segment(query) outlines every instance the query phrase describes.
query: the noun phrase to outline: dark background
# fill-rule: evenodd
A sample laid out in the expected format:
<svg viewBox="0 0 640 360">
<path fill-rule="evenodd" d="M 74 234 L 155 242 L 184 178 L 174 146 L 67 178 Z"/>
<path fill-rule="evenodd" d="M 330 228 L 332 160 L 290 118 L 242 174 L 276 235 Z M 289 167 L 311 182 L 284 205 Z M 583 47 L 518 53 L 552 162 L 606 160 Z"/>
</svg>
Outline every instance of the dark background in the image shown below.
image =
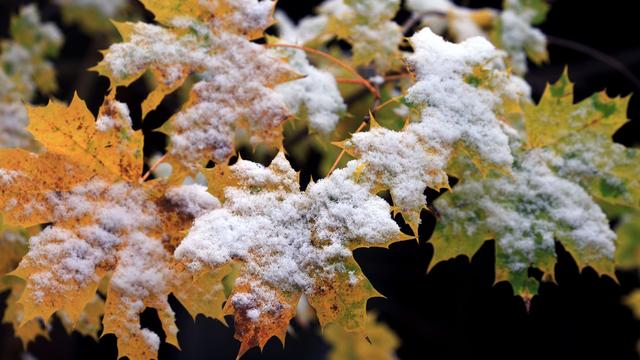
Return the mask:
<svg viewBox="0 0 640 360">
<path fill-rule="evenodd" d="M 528 314 L 522 299 L 514 296 L 509 283 L 494 284 L 494 242 L 488 240 L 472 259 L 461 256 L 438 265 L 427 275 L 426 270 L 434 251 L 428 241 L 435 220 L 424 212 L 419 242 L 410 241 L 394 244 L 388 249 L 358 249 L 355 257 L 374 286 L 387 297 L 369 300 L 368 308 L 393 329 L 402 343 L 396 354 L 400 359 L 637 359 L 636 343 L 640 335 L 640 323 L 634 319 L 630 310 L 621 304 L 623 297 L 640 284 L 637 272 L 617 272 L 619 283 L 608 277 L 599 277 L 590 267 L 580 272 L 570 255 L 558 246 L 559 257 L 555 276 L 558 284 L 543 283 L 537 296 L 533 297 Z M 567 64 L 578 100 L 606 88 L 611 97 L 640 91 L 640 37 L 638 11 L 631 0 L 556 0 L 542 29 L 550 38 L 550 63 L 540 67 L 532 66 L 527 76 L 537 99 L 547 82 L 556 80 Z M 44 1 L 37 1 L 45 20 L 55 21 L 64 31 L 66 42 L 56 63 L 60 88 L 55 97 L 69 101 L 75 89 L 95 112 L 108 86 L 107 80 L 83 70 L 96 64 L 100 57 L 96 49 L 108 47 L 109 39 L 88 37 L 79 27 L 61 25 L 58 8 Z M 160 347 L 160 359 L 234 359 L 240 344 L 233 339 L 233 327 L 226 327 L 219 322 L 199 316 L 194 321 L 173 298 L 171 300 L 178 317 L 180 351 L 165 343 Z M 39 359 L 112 359 L 116 357 L 115 337 L 107 335 L 99 343 L 77 334 L 67 335 L 58 322 L 54 321 L 50 340 L 39 338 L 29 345 L 28 351 Z M 297 335 L 287 337 L 285 349 L 275 338 L 270 341 L 262 353 L 257 349 L 250 350 L 243 359 L 324 359 L 329 349 L 320 336 L 317 325 L 305 329 L 293 324 Z M 150 131 L 170 117 L 179 105 L 178 98 L 170 96 L 145 122 L 143 130 L 147 136 L 145 152 L 149 153 L 162 144 L 164 138 Z M 638 96 L 632 96 L 629 112 L 630 123 L 615 135 L 615 140 L 629 146 L 640 144 L 640 104 Z M 10 326 L 2 325 L 0 329 L 0 359 L 19 359 L 22 346 Z M 143 82 L 136 82 L 130 88 L 119 90 L 119 98 L 129 103 L 136 124 L 141 127 L 139 104 L 146 95 L 147 90 Z M 318 1 L 281 0 L 278 5 L 295 18 L 309 14 Z M 26 1 L 4 0 L 0 4 L 0 36 L 6 37 L 9 17 Z M 155 310 L 148 309 L 142 317 L 142 325 L 162 334 Z M 305 174 L 317 175 L 318 159 L 311 159 L 305 164 L 297 164 Z M 499 7 L 501 1 L 471 1 L 467 5 Z M 0 297 L 0 315 L 4 310 L 5 293 Z M 401 21 L 408 15 L 402 12 L 398 16 Z M 35 101 L 43 103 L 46 98 L 40 97 Z"/>
</svg>

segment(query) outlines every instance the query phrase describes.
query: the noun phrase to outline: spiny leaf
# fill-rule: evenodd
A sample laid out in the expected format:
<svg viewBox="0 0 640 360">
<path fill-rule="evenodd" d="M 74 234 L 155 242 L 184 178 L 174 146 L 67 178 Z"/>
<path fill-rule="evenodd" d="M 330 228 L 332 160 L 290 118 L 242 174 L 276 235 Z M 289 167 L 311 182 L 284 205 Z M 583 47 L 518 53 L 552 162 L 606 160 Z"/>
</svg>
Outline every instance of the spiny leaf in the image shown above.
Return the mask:
<svg viewBox="0 0 640 360">
<path fill-rule="evenodd" d="M 611 137 L 624 124 L 628 121 L 626 115 L 629 98 L 610 98 L 603 92 L 595 94 L 577 104 L 573 104 L 573 86 L 566 71 L 556 83 L 547 87 L 538 105 L 528 104 L 525 108 L 525 123 L 527 130 L 529 147 L 548 147 L 561 159 L 553 164 L 554 168 L 559 174 L 580 184 L 600 201 L 614 205 L 640 209 L 640 153 L 637 149 L 629 148 L 613 142 Z"/>
<path fill-rule="evenodd" d="M 196 1 L 181 1 L 175 2 L 151 0 L 145 2 L 165 27 L 140 23 L 118 25 L 125 42 L 113 45 L 105 53 L 104 59 L 94 69 L 109 78 L 113 86 L 128 85 L 149 69 L 156 79 L 157 85 L 142 105 L 143 115 L 154 109 L 167 94 L 179 88 L 190 74 L 200 74 L 200 79 L 193 87 L 186 105 L 160 129 L 171 137 L 170 154 L 182 167 L 193 170 L 211 160 L 222 163 L 233 154 L 235 130 L 245 130 L 251 137 L 252 143 L 262 142 L 280 147 L 282 137 L 282 124 L 290 115 L 282 99 L 273 89 L 277 85 L 300 77 L 286 63 L 270 54 L 263 46 L 250 42 L 249 39 L 256 37 L 271 23 L 274 1 L 243 0 L 239 2 L 217 1 L 207 5 Z M 180 175 L 184 171 L 176 171 L 175 176 Z"/>
<path fill-rule="evenodd" d="M 38 317 L 46 321 L 54 312 L 63 311 L 73 326 L 79 326 L 86 306 L 94 301 L 99 282 L 111 273 L 105 306 L 104 333 L 117 334 L 121 355 L 134 359 L 155 357 L 159 343 L 158 336 L 140 326 L 138 316 L 147 306 L 157 308 L 169 342 L 177 345 L 174 315 L 167 302 L 167 295 L 188 278 L 175 269 L 171 254 L 183 232 L 202 211 L 219 206 L 219 202 L 206 192 L 206 188 L 195 185 L 172 187 L 159 180 L 139 184 L 142 156 L 142 142 L 139 134 L 134 133 L 126 106 L 108 98 L 100 111 L 97 121 L 93 120 L 81 101 L 76 98 L 69 107 L 59 104 L 51 104 L 45 109 L 33 108 L 29 110 L 33 118 L 30 129 L 47 148 L 46 153 L 34 154 L 21 150 L 0 150 L 0 170 L 5 175 L 0 186 L 0 199 L 5 200 L 4 218 L 8 223 L 18 225 L 45 223 L 54 224 L 31 238 L 29 251 L 12 274 L 26 280 L 26 286 L 17 304 L 23 309 L 21 324 Z"/>
<path fill-rule="evenodd" d="M 364 275 L 356 262 L 352 258 L 345 261 L 345 271 L 336 274 L 336 278 L 329 281 L 321 281 L 316 284 L 314 290 L 308 294 L 308 302 L 316 311 L 320 324 L 324 327 L 329 324 L 333 324 L 346 331 L 356 332 L 363 334 L 366 328 L 366 304 L 369 299 L 375 297 L 382 297 Z"/>
<path fill-rule="evenodd" d="M 215 270 L 209 271 L 195 278 L 191 284 L 187 284 L 178 292 L 174 294 L 191 315 L 195 317 L 198 313 L 224 322 L 224 316 L 223 305 L 227 298 L 223 284 L 223 279 L 233 271 L 231 265 L 227 265 Z"/>
<path fill-rule="evenodd" d="M 277 336 L 282 340 L 299 298 L 304 293 L 316 310 L 322 324 L 335 323 L 352 331 L 361 331 L 365 324 L 366 301 L 371 297 L 379 295 L 364 276 L 352 257 L 351 250 L 365 246 L 384 246 L 404 238 L 395 223 L 389 216 L 390 208 L 388 204 L 371 193 L 371 188 L 365 183 L 360 184 L 353 181 L 357 165 L 354 161 L 345 169 L 336 171 L 328 178 L 309 185 L 305 193 L 299 190 L 298 176 L 280 152 L 268 168 L 242 159 L 224 171 L 233 173 L 224 175 L 235 179 L 238 185 L 226 188 L 224 206 L 196 219 L 194 225 L 175 253 L 176 257 L 195 273 L 219 268 L 231 262 L 240 262 L 242 266 L 225 309 L 235 314 L 236 338 L 241 341 L 241 353 L 253 346 L 263 346 L 270 337 Z"/>
<path fill-rule="evenodd" d="M 5 228 L 2 223 L 2 219 L 0 217 L 0 277 L 14 270 L 28 249 L 27 239 L 28 235 L 28 232 L 24 230 Z"/>
<path fill-rule="evenodd" d="M 111 99 L 107 100 L 100 111 L 97 122 L 87 108 L 84 102 L 75 94 L 70 106 L 57 102 L 51 102 L 45 107 L 37 107 L 29 106 L 28 111 L 30 120 L 28 129 L 39 142 L 50 152 L 63 155 L 75 163 L 85 165 L 98 171 L 106 170 L 112 173 L 115 178 L 121 178 L 132 182 L 138 179 L 142 173 L 142 134 L 134 132 L 131 127 L 128 108 L 123 104 Z"/>
<path fill-rule="evenodd" d="M 527 143 L 530 148 L 551 146 L 567 140 L 572 136 L 584 134 L 599 134 L 610 138 L 620 127 L 628 121 L 626 115 L 629 98 L 610 98 L 603 92 L 595 94 L 579 103 L 574 104 L 573 84 L 568 77 L 568 72 L 566 68 L 559 80 L 555 83 L 547 86 L 538 104 L 526 104 L 525 109 L 525 123 L 528 136 Z"/>
<path fill-rule="evenodd" d="M 355 134 L 346 145 L 359 160 L 367 164 L 362 173 L 363 180 L 376 186 L 376 190 L 389 189 L 395 206 L 401 211 L 405 220 L 416 233 L 420 219 L 420 211 L 426 207 L 425 188 L 430 187 L 438 190 L 449 187 L 446 171 L 458 148 L 468 152 L 479 170 L 485 173 L 494 167 L 508 173 L 513 160 L 508 135 L 516 131 L 500 121 L 496 114 L 502 111 L 503 98 L 510 97 L 516 99 L 522 95 L 517 93 L 506 94 L 499 88 L 510 81 L 508 74 L 486 66 L 491 62 L 500 60 L 500 55 L 492 45 L 483 39 L 472 39 L 460 44 L 449 43 L 427 28 L 410 38 L 416 51 L 408 59 L 415 72 L 417 81 L 409 90 L 407 99 L 421 110 L 421 119 L 410 124 L 401 131 L 394 131 L 382 128 L 375 128 L 368 132 Z M 469 84 L 467 78 L 471 73 L 477 79 L 474 84 Z"/>
<path fill-rule="evenodd" d="M 155 15 L 157 21 L 167 26 L 175 26 L 177 19 L 187 17 L 199 20 L 204 24 L 217 30 L 221 30 L 243 36 L 251 40 L 262 37 L 265 30 L 274 23 L 273 16 L 275 1 L 271 0 L 217 0 L 206 3 L 196 0 L 179 0 L 175 1 L 159 0 L 141 0 L 145 7 Z"/>
<path fill-rule="evenodd" d="M 512 10 L 520 13 L 529 12 L 528 16 L 531 17 L 531 23 L 535 25 L 542 23 L 545 19 L 547 14 L 550 9 L 550 6 L 546 0 L 508 0 L 504 2 L 504 9 L 508 10 Z"/>
<path fill-rule="evenodd" d="M 274 289 L 273 287 L 261 285 L 259 280 L 245 282 L 243 278 L 241 281 L 237 282 L 228 301 L 225 306 L 225 313 L 234 315 L 235 336 L 241 343 L 238 358 L 253 347 L 263 348 L 271 337 L 277 337 L 283 345 L 290 320 L 295 316 L 296 307 L 301 295 L 300 291 L 290 292 Z"/>
<path fill-rule="evenodd" d="M 105 302 L 99 294 L 96 294 L 91 302 L 86 305 L 81 315 L 76 324 L 73 323 L 69 317 L 68 318 L 64 312 L 57 312 L 56 314 L 60 319 L 68 334 L 71 334 L 74 330 L 83 335 L 91 337 L 98 342 L 100 330 L 102 329 L 102 318 L 105 312 Z"/>
<path fill-rule="evenodd" d="M 613 276 L 614 267 L 613 263 L 615 234 L 610 230 L 607 218 L 600 208 L 580 186 L 554 174 L 546 163 L 548 154 L 537 152 L 532 152 L 521 155 L 511 177 L 494 173 L 482 180 L 468 171 L 452 193 L 445 194 L 434 203 L 441 216 L 432 239 L 435 250 L 433 263 L 459 254 L 472 255 L 484 241 L 492 238 L 496 239 L 496 281 L 509 280 L 517 293 L 535 295 L 538 285 L 527 277 L 528 266 L 534 266 L 545 272 L 548 279 L 552 273 L 556 255 L 554 241 L 558 240 L 570 251 L 581 268 L 588 265 L 594 267 L 599 273 Z"/>
<path fill-rule="evenodd" d="M 34 4 L 22 8 L 17 16 L 11 18 L 10 31 L 13 42 L 3 42 L 2 47 L 3 52 L 15 54 L 6 58 L 0 56 L 0 63 L 4 65 L 0 72 L 10 68 L 9 76 L 25 100 L 30 100 L 34 93 L 35 88 L 31 81 L 35 82 L 35 87 L 45 93 L 52 93 L 58 88 L 53 67 L 46 57 L 57 55 L 63 40 L 60 30 L 52 23 L 43 23 L 37 8 Z M 15 52 L 23 55 L 26 51 L 27 58 L 22 55 L 16 57 Z"/>
<path fill-rule="evenodd" d="M 527 70 L 527 57 L 537 65 L 548 60 L 547 43 L 545 35 L 538 29 L 531 26 L 543 22 L 549 7 L 547 3 L 543 0 L 504 0 L 504 9 L 496 19 L 496 25 L 491 36 L 499 47 L 504 49 L 509 53 L 513 72 L 519 75 L 524 75 Z"/>
</svg>

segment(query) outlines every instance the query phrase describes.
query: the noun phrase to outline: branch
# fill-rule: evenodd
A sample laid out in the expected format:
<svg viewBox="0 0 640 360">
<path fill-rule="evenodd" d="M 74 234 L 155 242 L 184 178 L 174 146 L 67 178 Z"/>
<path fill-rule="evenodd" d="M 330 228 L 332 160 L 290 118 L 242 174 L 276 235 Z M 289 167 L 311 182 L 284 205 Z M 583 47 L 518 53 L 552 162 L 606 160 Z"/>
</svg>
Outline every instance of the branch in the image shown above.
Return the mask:
<svg viewBox="0 0 640 360">
<path fill-rule="evenodd" d="M 291 48 L 305 51 L 305 52 L 321 56 L 335 63 L 343 68 L 349 72 L 357 78 L 359 84 L 361 84 L 367 88 L 376 98 L 380 97 L 379 93 L 375 87 L 368 81 L 361 76 L 353 67 L 329 54 L 319 50 L 299 45 L 291 44 L 268 44 L 267 47 L 276 47 Z"/>
<path fill-rule="evenodd" d="M 152 165 L 150 169 L 140 178 L 139 183 L 142 183 L 148 179 L 152 172 L 156 170 L 159 165 L 167 158 L 168 154 L 169 153 L 166 153 Z"/>
<path fill-rule="evenodd" d="M 581 43 L 571 40 L 548 35 L 546 35 L 549 44 L 571 49 L 587 55 L 615 69 L 625 77 L 640 91 L 640 80 L 630 71 L 626 65 L 617 59 L 601 51 Z"/>
<path fill-rule="evenodd" d="M 369 113 L 364 118 L 362 122 L 359 126 L 355 131 L 354 134 L 359 132 L 364 129 L 365 126 L 370 122 L 371 118 L 375 116 L 375 113 L 383 106 L 380 104 L 381 100 L 380 97 L 376 97 L 374 102 Z M 332 166 L 327 175 L 327 177 L 331 175 L 338 165 L 344 156 L 347 151 L 344 147 L 334 162 Z M 384 103 L 385 105 L 389 103 L 395 99 L 391 99 Z"/>
</svg>

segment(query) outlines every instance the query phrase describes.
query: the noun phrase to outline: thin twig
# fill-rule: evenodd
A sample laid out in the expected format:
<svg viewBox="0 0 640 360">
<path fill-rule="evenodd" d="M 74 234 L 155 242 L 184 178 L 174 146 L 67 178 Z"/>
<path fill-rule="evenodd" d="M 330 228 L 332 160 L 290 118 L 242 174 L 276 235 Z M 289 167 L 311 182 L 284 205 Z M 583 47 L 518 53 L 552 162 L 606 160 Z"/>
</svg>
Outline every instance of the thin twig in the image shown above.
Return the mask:
<svg viewBox="0 0 640 360">
<path fill-rule="evenodd" d="M 153 171 L 155 171 L 160 164 L 166 159 L 169 153 L 165 154 L 153 164 L 149 170 L 141 177 L 139 182 L 142 183 L 148 179 Z"/>
<path fill-rule="evenodd" d="M 269 44 L 265 46 L 270 47 L 275 47 L 292 48 L 302 50 L 309 53 L 321 56 L 337 64 L 342 67 L 353 75 L 362 82 L 359 82 L 366 87 L 376 98 L 380 97 L 379 93 L 375 87 L 368 81 L 359 74 L 353 67 L 329 54 L 319 50 L 299 45 L 291 44 L 280 44 Z"/>
<path fill-rule="evenodd" d="M 327 177 L 330 176 L 337 167 L 340 162 L 345 154 L 346 153 L 346 149 L 344 147 L 334 162 L 332 166 L 327 175 Z M 367 122 L 363 121 L 360 125 L 355 131 L 354 134 L 359 132 L 366 126 Z"/>
<path fill-rule="evenodd" d="M 364 85 L 362 80 L 358 79 L 346 78 L 337 77 L 336 80 L 337 83 L 348 84 L 357 84 Z"/>
<path fill-rule="evenodd" d="M 395 74 L 384 76 L 384 80 L 387 81 L 393 81 L 402 79 L 406 78 L 410 78 L 412 75 L 409 73 L 401 73 L 399 74 Z"/>
<path fill-rule="evenodd" d="M 376 112 L 380 110 L 389 104 L 393 102 L 399 102 L 399 100 L 404 96 L 399 96 L 397 97 L 391 98 L 386 101 L 383 103 L 377 106 L 374 110 Z"/>
<path fill-rule="evenodd" d="M 628 79 L 640 91 L 640 81 L 628 68 L 624 63 L 613 57 L 596 49 L 581 43 L 571 40 L 548 35 L 546 35 L 549 44 L 567 48 L 583 53 L 615 69 Z"/>
<path fill-rule="evenodd" d="M 382 106 L 380 103 L 381 101 L 380 97 L 376 97 L 369 113 L 363 119 L 363 120 L 359 126 L 354 132 L 354 134 L 359 132 L 364 129 L 365 126 L 370 123 L 371 119 Z M 334 162 L 332 166 L 327 175 L 327 177 L 331 175 L 338 165 L 346 153 L 346 149 L 344 147 Z M 385 104 L 390 102 L 388 100 Z M 377 87 L 376 85 L 376 90 L 378 90 Z"/>
</svg>

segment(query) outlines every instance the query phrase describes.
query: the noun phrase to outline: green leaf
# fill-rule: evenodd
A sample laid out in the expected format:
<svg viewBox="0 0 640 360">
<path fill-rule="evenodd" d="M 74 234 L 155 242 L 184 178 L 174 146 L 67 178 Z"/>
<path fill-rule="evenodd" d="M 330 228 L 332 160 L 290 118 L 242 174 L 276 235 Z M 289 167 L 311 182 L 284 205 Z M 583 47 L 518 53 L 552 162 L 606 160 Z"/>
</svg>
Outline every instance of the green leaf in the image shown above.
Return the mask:
<svg viewBox="0 0 640 360">
<path fill-rule="evenodd" d="M 529 104 L 525 105 L 525 124 L 528 136 L 528 146 L 532 148 L 547 147 L 559 158 L 553 165 L 555 171 L 563 177 L 580 184 L 599 200 L 614 205 L 640 209 L 640 155 L 638 151 L 613 142 L 611 137 L 628 121 L 626 115 L 629 98 L 609 98 L 605 92 L 598 93 L 578 103 L 573 104 L 573 85 L 565 72 L 555 84 L 548 86 L 538 105 Z"/>
</svg>

